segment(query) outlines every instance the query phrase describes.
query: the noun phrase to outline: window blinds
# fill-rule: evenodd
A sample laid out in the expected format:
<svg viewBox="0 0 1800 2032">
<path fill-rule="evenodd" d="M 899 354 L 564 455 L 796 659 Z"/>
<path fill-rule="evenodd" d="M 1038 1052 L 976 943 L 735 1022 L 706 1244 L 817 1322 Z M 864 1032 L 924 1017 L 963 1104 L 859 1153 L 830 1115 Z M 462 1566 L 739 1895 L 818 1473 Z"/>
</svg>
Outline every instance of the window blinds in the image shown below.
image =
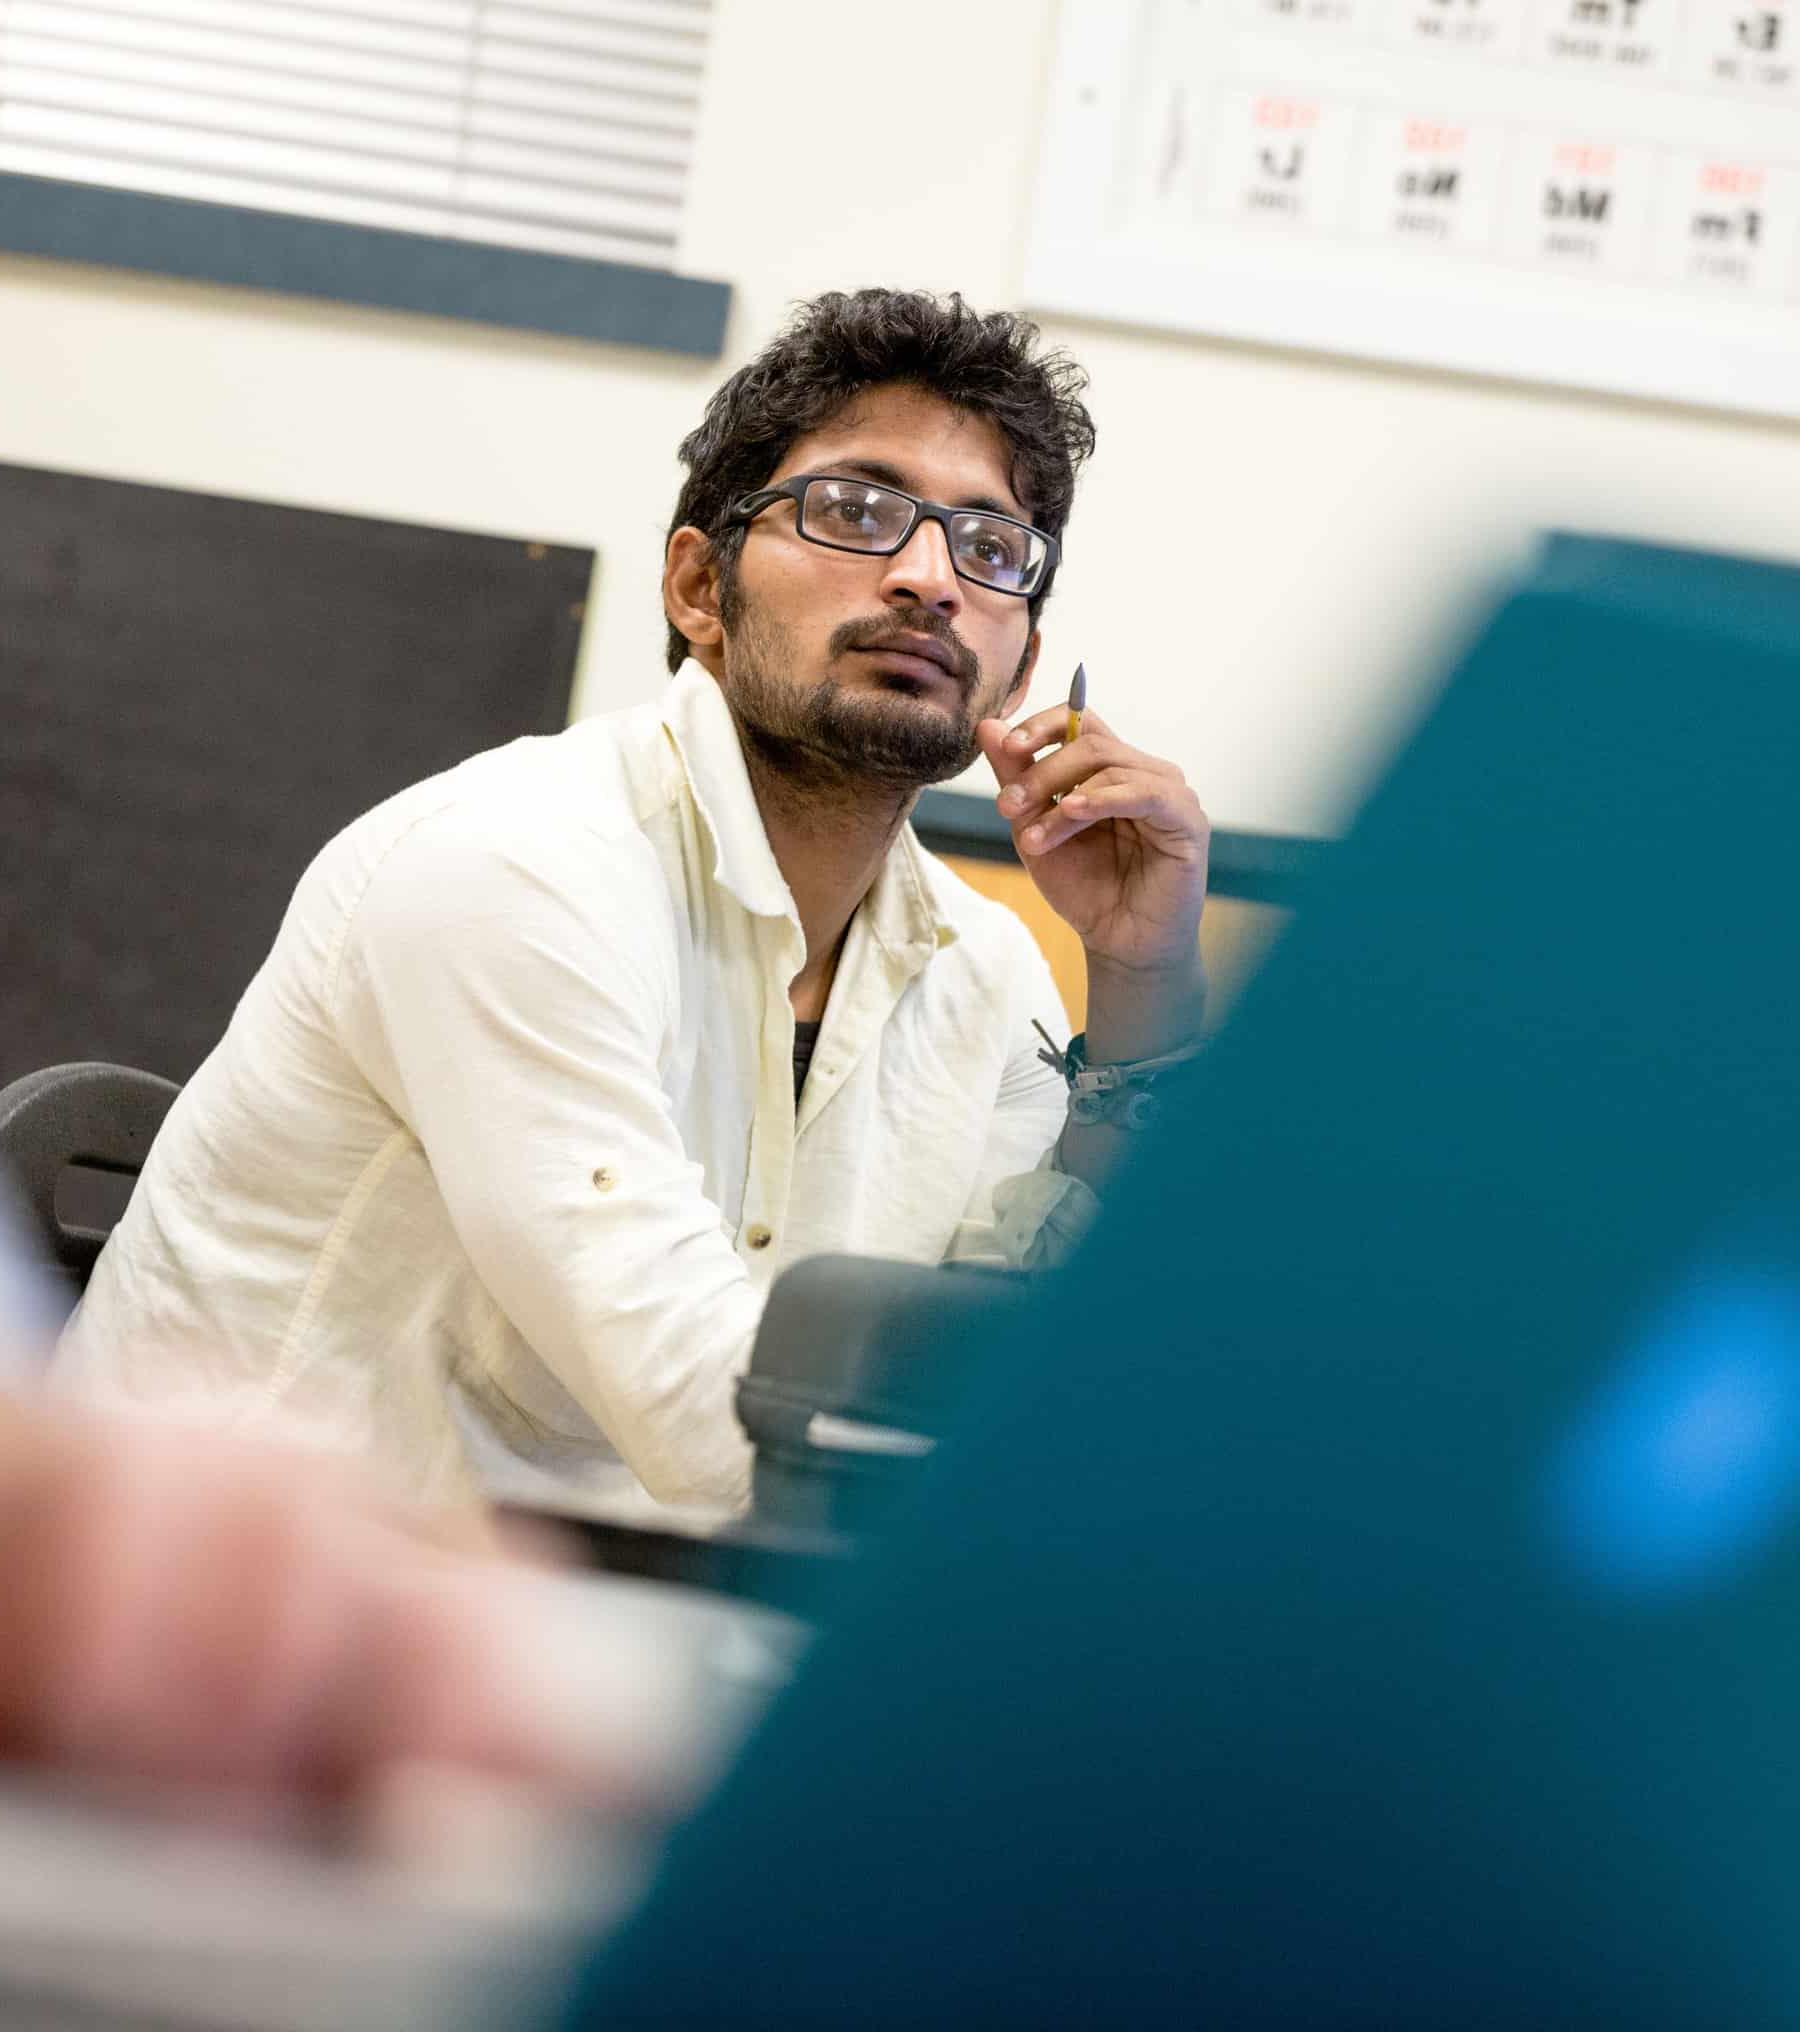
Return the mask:
<svg viewBox="0 0 1800 2032">
<path fill-rule="evenodd" d="M 558 5 L 508 0 L 125 0 L 0 0 L 0 169 L 665 269 L 674 266 L 710 20 L 710 0 L 564 0 Z"/>
</svg>

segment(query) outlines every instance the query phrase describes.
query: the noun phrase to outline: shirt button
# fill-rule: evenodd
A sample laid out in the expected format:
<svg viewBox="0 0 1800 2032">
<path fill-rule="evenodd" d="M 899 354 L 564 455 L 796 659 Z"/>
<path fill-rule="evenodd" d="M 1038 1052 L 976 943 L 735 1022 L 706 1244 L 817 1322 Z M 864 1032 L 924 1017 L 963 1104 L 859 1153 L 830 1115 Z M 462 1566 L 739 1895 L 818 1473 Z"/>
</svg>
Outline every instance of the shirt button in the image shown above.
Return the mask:
<svg viewBox="0 0 1800 2032">
<path fill-rule="evenodd" d="M 598 1190 L 604 1192 L 612 1190 L 617 1182 L 615 1171 L 607 1167 L 599 1167 L 592 1172 L 592 1184 Z"/>
<path fill-rule="evenodd" d="M 761 1250 L 769 1246 L 773 1239 L 773 1231 L 768 1226 L 758 1223 L 748 1228 L 745 1238 L 748 1246 L 754 1250 Z"/>
</svg>

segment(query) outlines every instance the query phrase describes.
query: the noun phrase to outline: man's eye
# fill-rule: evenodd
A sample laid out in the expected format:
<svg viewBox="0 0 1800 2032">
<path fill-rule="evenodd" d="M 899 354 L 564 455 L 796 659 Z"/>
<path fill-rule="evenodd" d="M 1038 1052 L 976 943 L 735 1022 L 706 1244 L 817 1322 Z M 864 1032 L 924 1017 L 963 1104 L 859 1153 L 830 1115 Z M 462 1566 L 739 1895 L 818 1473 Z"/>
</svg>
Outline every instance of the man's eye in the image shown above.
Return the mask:
<svg viewBox="0 0 1800 2032">
<path fill-rule="evenodd" d="M 872 538 L 884 526 L 879 507 L 865 499 L 854 496 L 836 496 L 827 503 L 823 511 L 823 519 L 841 534 Z"/>
<path fill-rule="evenodd" d="M 991 567 L 1017 570 L 1020 563 L 1017 545 L 1003 535 L 996 533 L 984 533 L 972 540 L 968 547 L 974 558 Z"/>
</svg>

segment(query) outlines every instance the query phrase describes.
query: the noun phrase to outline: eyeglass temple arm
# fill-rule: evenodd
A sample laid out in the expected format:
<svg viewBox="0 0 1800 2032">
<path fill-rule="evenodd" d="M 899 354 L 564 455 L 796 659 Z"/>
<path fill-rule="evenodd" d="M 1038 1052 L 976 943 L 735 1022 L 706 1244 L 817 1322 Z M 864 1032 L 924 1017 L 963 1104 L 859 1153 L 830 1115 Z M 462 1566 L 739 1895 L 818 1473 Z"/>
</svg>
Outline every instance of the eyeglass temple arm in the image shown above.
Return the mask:
<svg viewBox="0 0 1800 2032">
<path fill-rule="evenodd" d="M 739 498 L 728 511 L 727 520 L 747 519 L 778 499 L 792 498 L 798 507 L 805 481 L 798 480 L 761 488 Z"/>
</svg>

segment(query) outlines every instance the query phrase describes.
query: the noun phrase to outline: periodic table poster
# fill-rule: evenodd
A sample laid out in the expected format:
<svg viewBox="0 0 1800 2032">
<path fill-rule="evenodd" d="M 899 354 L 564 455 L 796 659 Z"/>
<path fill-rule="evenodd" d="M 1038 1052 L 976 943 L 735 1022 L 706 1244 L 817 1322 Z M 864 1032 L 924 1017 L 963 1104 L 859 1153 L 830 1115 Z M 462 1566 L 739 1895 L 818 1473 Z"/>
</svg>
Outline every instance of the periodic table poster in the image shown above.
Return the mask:
<svg viewBox="0 0 1800 2032">
<path fill-rule="evenodd" d="M 1064 0 L 1027 267 L 1026 299 L 1041 310 L 1766 413 L 1800 415 L 1800 0 Z"/>
</svg>

